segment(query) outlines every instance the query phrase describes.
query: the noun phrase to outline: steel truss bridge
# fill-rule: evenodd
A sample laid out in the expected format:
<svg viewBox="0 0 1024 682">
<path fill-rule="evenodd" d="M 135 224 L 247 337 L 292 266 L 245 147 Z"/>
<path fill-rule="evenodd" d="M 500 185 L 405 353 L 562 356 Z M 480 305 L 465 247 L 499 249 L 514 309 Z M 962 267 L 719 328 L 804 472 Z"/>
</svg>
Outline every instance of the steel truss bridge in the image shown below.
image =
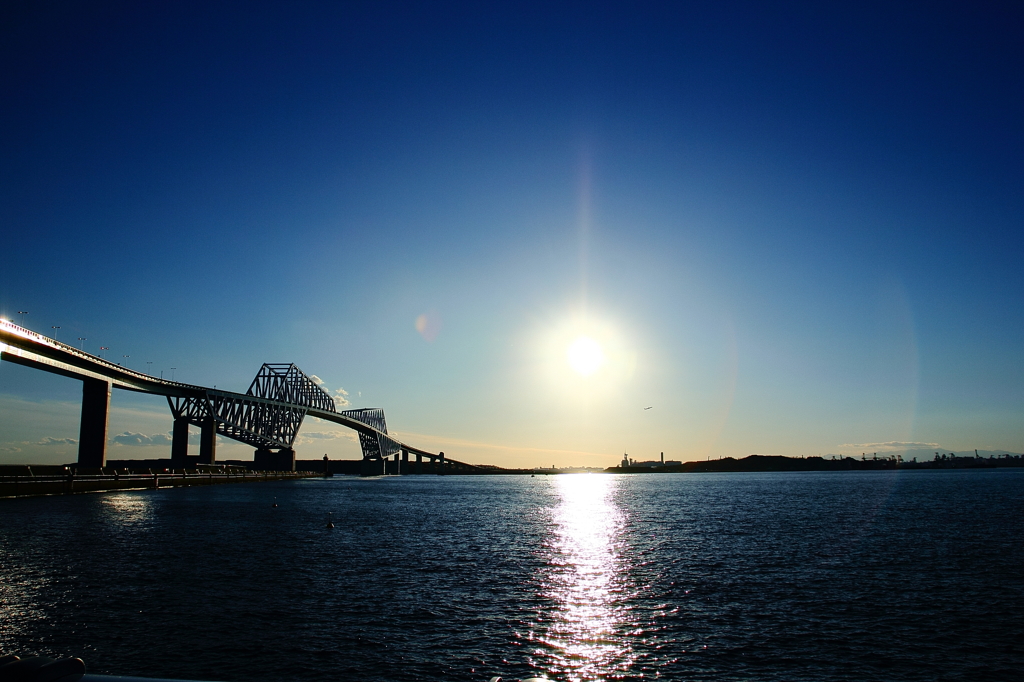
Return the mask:
<svg viewBox="0 0 1024 682">
<path fill-rule="evenodd" d="M 431 471 L 466 472 L 479 469 L 475 466 L 445 458 L 444 452 L 433 453 L 407 445 L 388 433 L 384 411 L 374 408 L 337 411 L 333 398 L 293 364 L 264 364 L 244 394 L 166 380 L 138 372 L 0 319 L 0 359 L 83 381 L 83 392 L 78 461 L 79 467 L 102 468 L 106 462 L 107 424 L 112 388 L 165 396 L 173 416 L 171 458 L 174 468 L 184 468 L 191 458 L 186 454 L 189 426 L 200 427 L 199 464 L 215 464 L 217 434 L 255 447 L 254 467 L 266 470 L 294 470 L 295 463 L 294 444 L 305 416 L 313 416 L 357 431 L 362 451 L 364 473 L 419 473 L 424 460 L 429 460 Z M 409 459 L 410 453 L 416 457 L 415 466 Z"/>
</svg>

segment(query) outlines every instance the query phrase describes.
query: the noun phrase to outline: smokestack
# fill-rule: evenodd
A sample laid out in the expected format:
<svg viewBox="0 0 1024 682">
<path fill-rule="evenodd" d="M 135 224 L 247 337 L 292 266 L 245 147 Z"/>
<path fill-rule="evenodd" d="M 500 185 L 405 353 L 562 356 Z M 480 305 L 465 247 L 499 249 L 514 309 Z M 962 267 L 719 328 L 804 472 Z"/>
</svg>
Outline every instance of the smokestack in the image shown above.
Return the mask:
<svg viewBox="0 0 1024 682">
<path fill-rule="evenodd" d="M 661 463 L 663 466 L 664 462 L 664 452 L 661 452 Z"/>
</svg>

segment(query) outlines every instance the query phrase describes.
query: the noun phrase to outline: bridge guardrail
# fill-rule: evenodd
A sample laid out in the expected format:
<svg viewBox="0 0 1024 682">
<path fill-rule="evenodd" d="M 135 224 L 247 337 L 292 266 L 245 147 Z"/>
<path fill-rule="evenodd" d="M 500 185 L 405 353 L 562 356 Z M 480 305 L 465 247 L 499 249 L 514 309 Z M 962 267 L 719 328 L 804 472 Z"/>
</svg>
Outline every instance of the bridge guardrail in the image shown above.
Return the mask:
<svg viewBox="0 0 1024 682">
<path fill-rule="evenodd" d="M 69 469 L 62 473 L 51 472 L 20 474 L 0 470 L 0 498 L 11 497 L 70 494 L 116 490 L 146 489 L 227 483 L 256 482 L 308 478 L 318 475 L 311 472 L 265 472 L 218 470 L 111 470 L 100 473 L 79 473 Z M 3 467 L 9 469 L 16 467 Z"/>
</svg>

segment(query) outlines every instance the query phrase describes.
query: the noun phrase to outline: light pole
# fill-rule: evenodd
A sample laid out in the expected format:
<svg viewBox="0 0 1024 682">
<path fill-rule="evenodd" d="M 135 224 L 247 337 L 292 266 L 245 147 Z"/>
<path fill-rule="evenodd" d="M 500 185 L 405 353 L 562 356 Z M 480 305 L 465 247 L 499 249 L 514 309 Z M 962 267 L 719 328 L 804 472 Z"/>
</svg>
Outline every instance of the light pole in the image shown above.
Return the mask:
<svg viewBox="0 0 1024 682">
<path fill-rule="evenodd" d="M 54 337 L 53 335 L 54 340 L 59 340 L 57 337 L 57 331 L 55 331 L 60 329 L 60 326 L 51 326 L 51 327 L 54 331 Z"/>
<path fill-rule="evenodd" d="M 128 355 L 123 355 L 124 360 L 125 360 L 124 365 L 127 369 L 127 359 L 131 357 Z"/>
<path fill-rule="evenodd" d="M 103 346 L 99 347 L 100 354 L 101 360 L 103 357 L 102 351 L 109 350 L 109 347 L 101 347 Z"/>
<path fill-rule="evenodd" d="M 177 368 L 171 367 L 173 368 L 170 368 L 172 372 L 172 381 L 174 381 L 175 374 L 174 373 L 176 369 Z"/>
<path fill-rule="evenodd" d="M 85 337 L 77 337 L 80 342 L 80 351 L 81 349 L 84 353 L 84 341 L 88 339 Z"/>
<path fill-rule="evenodd" d="M 151 376 L 152 376 L 151 371 L 151 366 L 153 363 L 152 361 L 148 361 L 146 362 L 147 366 L 147 374 Z"/>
<path fill-rule="evenodd" d="M 28 314 L 29 311 L 18 311 L 17 314 L 21 316 L 21 325 L 22 327 L 27 329 L 27 327 L 25 327 L 24 316 Z"/>
</svg>

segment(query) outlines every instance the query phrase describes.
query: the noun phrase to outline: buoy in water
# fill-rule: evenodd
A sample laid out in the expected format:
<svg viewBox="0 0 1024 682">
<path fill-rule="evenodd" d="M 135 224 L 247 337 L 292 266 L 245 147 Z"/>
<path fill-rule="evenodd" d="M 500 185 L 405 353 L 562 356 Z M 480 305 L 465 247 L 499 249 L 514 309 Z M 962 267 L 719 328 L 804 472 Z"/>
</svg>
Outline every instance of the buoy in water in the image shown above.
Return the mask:
<svg viewBox="0 0 1024 682">
<path fill-rule="evenodd" d="M 332 520 L 332 515 L 329 511 L 328 516 L 328 518 L 326 526 L 328 529 L 333 529 L 335 526 Z"/>
<path fill-rule="evenodd" d="M 277 502 L 276 501 L 276 496 L 272 505 L 272 508 L 276 508 L 279 506 Z"/>
</svg>

